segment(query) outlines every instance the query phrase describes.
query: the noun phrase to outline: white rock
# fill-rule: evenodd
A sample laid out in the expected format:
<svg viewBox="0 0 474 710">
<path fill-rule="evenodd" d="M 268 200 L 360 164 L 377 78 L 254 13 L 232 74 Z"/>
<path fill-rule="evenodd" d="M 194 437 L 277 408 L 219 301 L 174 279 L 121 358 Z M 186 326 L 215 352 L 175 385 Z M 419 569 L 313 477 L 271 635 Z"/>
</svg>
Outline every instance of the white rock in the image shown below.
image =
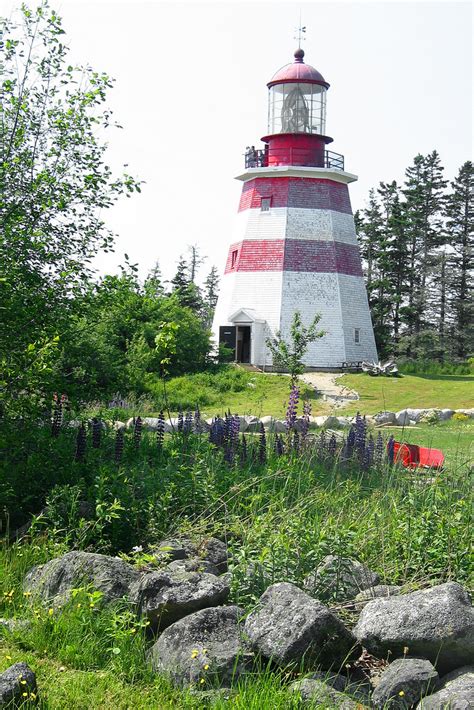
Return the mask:
<svg viewBox="0 0 474 710">
<path fill-rule="evenodd" d="M 113 429 L 116 431 L 123 430 L 127 427 L 126 423 L 118 420 L 113 422 Z"/>
<path fill-rule="evenodd" d="M 474 418 L 474 409 L 458 409 L 454 411 L 456 412 L 454 413 L 459 413 L 464 414 L 470 417 L 470 418 Z"/>
<path fill-rule="evenodd" d="M 410 422 L 410 417 L 408 411 L 409 410 L 400 410 L 400 411 L 396 413 L 396 421 L 397 425 L 402 426 L 409 426 Z"/>
</svg>

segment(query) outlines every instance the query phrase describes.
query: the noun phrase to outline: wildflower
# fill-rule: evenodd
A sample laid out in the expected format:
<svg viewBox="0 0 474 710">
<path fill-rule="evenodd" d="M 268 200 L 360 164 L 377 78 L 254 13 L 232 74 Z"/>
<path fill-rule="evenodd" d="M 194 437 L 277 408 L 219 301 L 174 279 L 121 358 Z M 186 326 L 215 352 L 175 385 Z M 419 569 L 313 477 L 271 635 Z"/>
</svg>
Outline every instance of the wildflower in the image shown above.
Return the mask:
<svg viewBox="0 0 474 710">
<path fill-rule="evenodd" d="M 130 631 L 130 633 L 134 634 L 135 632 L 136 634 L 136 628 L 132 628 Z"/>
<path fill-rule="evenodd" d="M 205 683 L 205 679 L 203 678 L 200 679 L 200 684 L 204 684 Z"/>
<path fill-rule="evenodd" d="M 139 447 L 142 435 L 142 427 L 143 425 L 142 420 L 140 416 L 138 416 L 134 424 L 133 442 L 135 447 L 137 448 Z"/>
<path fill-rule="evenodd" d="M 54 612 L 54 609 L 53 608 L 49 608 L 48 612 L 49 616 L 52 616 Z"/>
<path fill-rule="evenodd" d="M 26 685 L 27 683 L 27 681 L 23 679 L 22 678 L 20 675 L 20 682 L 22 685 Z"/>
<path fill-rule="evenodd" d="M 163 446 L 165 425 L 164 420 L 164 414 L 162 409 L 159 414 L 158 420 L 157 433 L 156 438 L 157 436 L 157 442 L 158 450 L 161 450 Z"/>
<path fill-rule="evenodd" d="M 62 666 L 60 666 L 59 669 L 60 672 L 64 672 L 66 669 L 66 667 Z"/>
<path fill-rule="evenodd" d="M 178 416 L 177 429 L 180 434 L 181 433 L 183 432 L 184 423 L 183 412 L 181 410 L 178 412 Z"/>
<path fill-rule="evenodd" d="M 398 695 L 402 697 L 405 695 L 404 691 L 402 690 L 400 691 L 399 691 Z"/>
<path fill-rule="evenodd" d="M 205 647 L 203 650 L 202 648 L 202 654 L 204 654 L 204 655 L 208 653 L 208 651 Z"/>
<path fill-rule="evenodd" d="M 407 646 L 405 646 L 403 651 L 404 655 L 407 655 L 409 652 L 409 647 Z"/>
<path fill-rule="evenodd" d="M 101 436 L 102 428 L 100 420 L 96 416 L 92 420 L 92 448 L 100 448 L 101 440 Z"/>
<path fill-rule="evenodd" d="M 89 606 L 92 610 L 95 606 L 95 604 L 91 602 L 89 605 Z"/>
<path fill-rule="evenodd" d="M 393 436 L 392 434 L 389 438 L 387 446 L 387 452 L 388 460 L 390 465 L 393 465 L 394 461 L 394 448 L 395 441 Z"/>
<path fill-rule="evenodd" d="M 28 697 L 28 693 L 27 692 L 23 692 L 22 694 L 22 698 L 23 697 L 27 698 Z"/>
<path fill-rule="evenodd" d="M 297 410 L 299 398 L 300 391 L 297 385 L 293 385 L 291 389 L 289 398 L 288 403 L 286 415 L 286 426 L 288 431 L 291 431 L 295 427 L 297 416 Z"/>
<path fill-rule="evenodd" d="M 302 430 L 302 437 L 304 440 L 308 433 L 310 421 L 311 409 L 311 403 L 309 400 L 305 400 L 303 406 Z"/>
<path fill-rule="evenodd" d="M 192 428 L 193 420 L 193 416 L 191 412 L 187 411 L 184 419 L 183 426 L 183 433 L 187 434 L 191 432 Z"/>
<path fill-rule="evenodd" d="M 265 431 L 264 427 L 262 423 L 260 423 L 260 435 L 258 452 L 259 460 L 261 464 L 265 463 L 267 457 L 266 450 L 266 438 Z"/>
<path fill-rule="evenodd" d="M 76 449 L 74 459 L 76 461 L 81 461 L 84 459 L 86 451 L 86 430 L 84 424 L 82 423 L 77 432 L 76 441 Z"/>
<path fill-rule="evenodd" d="M 6 659 L 8 660 L 12 660 L 12 657 L 10 655 L 6 655 Z"/>
<path fill-rule="evenodd" d="M 37 696 L 35 696 L 37 695 L 33 692 L 30 693 L 30 698 L 31 700 L 35 700 Z"/>
<path fill-rule="evenodd" d="M 29 597 L 31 596 L 31 592 L 27 591 L 28 592 L 23 592 L 23 596 L 25 597 Z"/>
<path fill-rule="evenodd" d="M 124 433 L 122 429 L 119 429 L 116 434 L 115 441 L 115 447 L 114 458 L 116 464 L 120 463 L 122 456 L 124 445 Z"/>
<path fill-rule="evenodd" d="M 195 648 L 192 652 L 191 657 L 193 659 L 195 659 L 199 654 L 198 650 L 196 649 Z"/>
<path fill-rule="evenodd" d="M 207 665 L 204 665 L 204 670 L 208 670 L 209 668 L 209 664 L 205 664 Z"/>
<path fill-rule="evenodd" d="M 80 604 L 82 603 L 78 603 L 77 606 L 78 609 L 80 609 L 82 605 Z"/>
</svg>

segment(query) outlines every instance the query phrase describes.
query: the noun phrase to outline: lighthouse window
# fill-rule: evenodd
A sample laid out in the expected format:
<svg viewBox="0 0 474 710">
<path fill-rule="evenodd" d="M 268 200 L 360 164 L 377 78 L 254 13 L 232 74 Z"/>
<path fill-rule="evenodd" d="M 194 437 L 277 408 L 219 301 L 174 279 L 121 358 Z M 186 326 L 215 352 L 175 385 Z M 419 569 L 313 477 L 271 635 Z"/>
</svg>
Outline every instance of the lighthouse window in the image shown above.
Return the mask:
<svg viewBox="0 0 474 710">
<path fill-rule="evenodd" d="M 235 268 L 237 260 L 238 252 L 238 250 L 233 250 L 231 254 L 231 268 Z"/>
<path fill-rule="evenodd" d="M 270 210 L 271 202 L 271 198 L 269 197 L 262 197 L 261 200 L 261 211 L 263 212 L 267 212 Z"/>
<path fill-rule="evenodd" d="M 355 328 L 354 331 L 354 340 L 355 344 L 360 344 L 361 342 L 361 333 L 360 328 Z"/>
</svg>

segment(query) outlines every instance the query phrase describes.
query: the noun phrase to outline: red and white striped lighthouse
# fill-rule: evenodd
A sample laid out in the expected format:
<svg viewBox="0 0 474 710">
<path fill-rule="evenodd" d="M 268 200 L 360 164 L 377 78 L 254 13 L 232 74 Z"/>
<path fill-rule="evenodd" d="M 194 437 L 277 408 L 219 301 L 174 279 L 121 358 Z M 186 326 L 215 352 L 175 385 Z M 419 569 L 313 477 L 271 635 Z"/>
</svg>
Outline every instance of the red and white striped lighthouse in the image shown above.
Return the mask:
<svg viewBox="0 0 474 710">
<path fill-rule="evenodd" d="M 344 361 L 377 360 L 377 355 L 347 184 L 357 180 L 356 176 L 345 171 L 343 156 L 328 151 L 326 147 L 333 140 L 326 135 L 326 93 L 329 85 L 318 71 L 303 61 L 304 52 L 299 48 L 294 55 L 294 62 L 281 68 L 269 82 L 268 135 L 262 138 L 264 149 L 247 148 L 244 172 L 236 178 L 244 182 L 235 229 L 229 250 L 213 325 L 214 338 L 233 349 L 236 361 L 252 363 L 258 366 L 272 366 L 265 340 L 280 331 L 283 337 L 288 336 L 294 313 L 297 309 L 307 325 L 317 313 L 321 314 L 320 326 L 327 334 L 309 347 L 304 363 L 310 368 L 338 368 Z"/>
</svg>

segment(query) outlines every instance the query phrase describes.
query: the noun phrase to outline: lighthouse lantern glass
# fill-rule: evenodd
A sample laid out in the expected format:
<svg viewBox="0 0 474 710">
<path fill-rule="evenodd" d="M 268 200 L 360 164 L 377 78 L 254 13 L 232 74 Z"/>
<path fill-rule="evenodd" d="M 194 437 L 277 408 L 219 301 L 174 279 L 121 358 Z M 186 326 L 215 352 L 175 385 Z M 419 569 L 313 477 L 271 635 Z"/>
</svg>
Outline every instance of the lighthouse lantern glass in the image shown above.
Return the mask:
<svg viewBox="0 0 474 710">
<path fill-rule="evenodd" d="M 268 131 L 270 135 L 280 133 L 309 133 L 325 135 L 326 110 L 326 88 L 317 84 L 299 83 L 285 83 L 272 86 L 269 90 L 269 104 Z"/>
</svg>

